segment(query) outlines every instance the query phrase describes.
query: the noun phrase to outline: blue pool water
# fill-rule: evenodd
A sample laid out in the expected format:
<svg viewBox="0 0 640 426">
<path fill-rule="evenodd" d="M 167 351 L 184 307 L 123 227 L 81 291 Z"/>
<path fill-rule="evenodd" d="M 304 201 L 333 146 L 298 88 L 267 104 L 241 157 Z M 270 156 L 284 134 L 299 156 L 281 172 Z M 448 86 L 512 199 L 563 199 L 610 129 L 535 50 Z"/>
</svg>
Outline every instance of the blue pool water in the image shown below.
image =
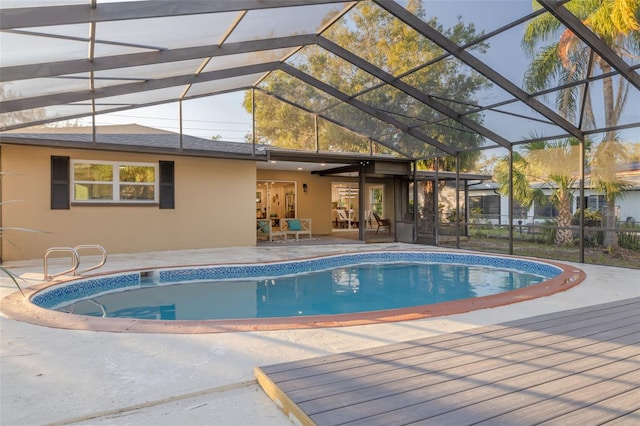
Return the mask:
<svg viewBox="0 0 640 426">
<path fill-rule="evenodd" d="M 53 288 L 34 296 L 31 301 L 43 307 L 82 315 L 167 320 L 187 320 L 261 318 L 326 315 L 385 310 L 438 303 L 506 292 L 538 283 L 559 274 L 560 268 L 543 263 L 518 259 L 464 254 L 416 252 L 376 252 L 318 258 L 309 260 L 250 265 L 223 265 L 195 268 L 179 268 L 88 279 Z"/>
</svg>

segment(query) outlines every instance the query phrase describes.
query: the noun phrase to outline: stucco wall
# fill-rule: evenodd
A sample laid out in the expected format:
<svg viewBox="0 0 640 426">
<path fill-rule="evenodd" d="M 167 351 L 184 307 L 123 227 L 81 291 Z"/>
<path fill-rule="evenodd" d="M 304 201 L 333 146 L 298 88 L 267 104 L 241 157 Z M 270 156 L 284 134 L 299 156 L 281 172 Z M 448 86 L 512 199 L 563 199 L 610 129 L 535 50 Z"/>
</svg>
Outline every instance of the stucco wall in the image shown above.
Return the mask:
<svg viewBox="0 0 640 426">
<path fill-rule="evenodd" d="M 46 249 L 55 246 L 72 247 L 81 244 L 100 244 L 110 253 L 119 253 L 214 247 L 255 245 L 255 190 L 256 174 L 255 163 L 248 161 L 224 160 L 143 154 L 127 154 L 111 152 L 3 145 L 1 158 L 2 182 L 2 260 L 33 259 L 42 258 Z M 73 206 L 68 210 L 50 210 L 50 159 L 51 155 L 68 156 L 72 159 L 115 161 L 156 162 L 160 160 L 175 161 L 175 209 L 162 210 L 155 206 Z M 43 232 L 10 231 L 10 227 L 26 228 Z"/>
</svg>

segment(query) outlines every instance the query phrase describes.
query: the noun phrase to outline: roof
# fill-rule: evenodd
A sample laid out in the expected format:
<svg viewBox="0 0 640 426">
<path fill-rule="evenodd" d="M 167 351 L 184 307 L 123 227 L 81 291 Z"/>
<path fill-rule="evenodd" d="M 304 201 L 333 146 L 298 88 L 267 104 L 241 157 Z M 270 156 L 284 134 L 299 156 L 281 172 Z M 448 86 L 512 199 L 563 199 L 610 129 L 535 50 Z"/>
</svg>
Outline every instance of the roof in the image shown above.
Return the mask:
<svg viewBox="0 0 640 426">
<path fill-rule="evenodd" d="M 94 144 L 93 127 L 86 126 L 72 127 L 47 127 L 43 126 L 6 132 L 0 135 L 0 142 L 27 145 L 53 145 L 60 147 L 162 152 L 180 153 L 194 155 L 220 156 L 229 158 L 240 156 L 266 160 L 267 156 L 265 150 L 259 150 L 254 153 L 254 148 L 252 144 L 208 140 L 187 135 L 182 135 L 162 130 L 134 124 L 127 125 L 99 126 L 95 130 L 99 135 Z"/>
<path fill-rule="evenodd" d="M 616 127 L 607 131 L 636 129 L 640 127 L 640 89 L 637 58 L 621 58 L 559 1 L 539 0 L 540 10 L 532 10 L 529 1 L 499 2 L 500 13 L 492 13 L 497 4 L 484 1 L 426 2 L 422 8 L 417 0 L 299 0 L 169 1 L 159 0 L 116 2 L 97 0 L 3 0 L 0 10 L 1 52 L 0 83 L 0 131 L 169 103 L 185 104 L 199 98 L 249 90 L 300 110 L 327 126 L 337 126 L 374 142 L 400 158 L 418 159 L 492 147 L 509 148 L 530 139 L 530 135 L 546 139 L 604 133 L 602 119 L 592 128 L 585 128 L 562 116 L 548 97 L 555 96 L 561 85 L 538 93 L 522 90 L 523 68 L 519 69 L 523 28 L 539 15 L 548 14 L 579 37 L 583 44 L 611 67 L 611 75 L 629 83 L 629 102 Z M 453 66 L 462 84 L 438 84 L 430 70 L 451 70 Z M 458 39 L 452 29 L 458 16 L 477 30 L 471 37 Z M 456 90 L 472 77 L 479 87 L 470 98 L 457 98 Z M 400 62 L 388 60 L 387 55 L 410 40 L 416 43 Z M 600 86 L 605 75 L 590 75 L 570 84 L 582 88 Z M 328 59 L 332 65 L 322 68 L 315 61 Z M 183 136 L 186 145 L 201 143 Z M 361 20 L 376 16 L 375 24 Z M 164 147 L 163 136 L 155 141 Z"/>
<path fill-rule="evenodd" d="M 92 126 L 75 126 L 61 127 L 39 126 L 8 131 L 0 133 L 0 144 L 8 144 L 32 146 L 53 146 L 60 148 L 96 149 L 195 156 L 242 159 L 263 162 L 276 159 L 279 164 L 271 168 L 290 168 L 299 163 L 318 163 L 314 167 L 306 166 L 305 170 L 331 170 L 336 167 L 359 163 L 364 156 L 348 153 L 319 151 L 311 153 L 303 150 L 287 149 L 266 145 L 255 144 L 211 140 L 179 134 L 165 130 L 134 124 L 120 125 L 96 126 L 95 141 Z M 367 159 L 387 162 L 408 163 L 407 159 L 401 159 L 383 154 L 370 154 Z"/>
</svg>

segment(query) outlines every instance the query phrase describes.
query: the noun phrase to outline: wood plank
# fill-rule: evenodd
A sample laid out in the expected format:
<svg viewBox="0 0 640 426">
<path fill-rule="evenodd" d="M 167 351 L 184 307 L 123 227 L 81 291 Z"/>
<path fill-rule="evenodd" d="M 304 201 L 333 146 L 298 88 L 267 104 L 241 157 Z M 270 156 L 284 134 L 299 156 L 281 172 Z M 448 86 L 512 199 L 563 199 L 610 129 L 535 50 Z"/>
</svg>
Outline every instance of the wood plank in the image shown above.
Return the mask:
<svg viewBox="0 0 640 426">
<path fill-rule="evenodd" d="M 589 386 L 577 388 L 570 392 L 540 401 L 518 410 L 495 417 L 479 424 L 486 426 L 500 424 L 508 424 L 516 420 L 520 424 L 536 424 L 553 420 L 557 425 L 559 421 L 567 421 L 563 424 L 598 424 L 616 419 L 622 414 L 631 412 L 640 408 L 640 390 L 638 386 L 640 371 L 636 370 L 630 373 L 613 376 Z M 580 416 L 574 415 L 581 412 Z"/>
<path fill-rule="evenodd" d="M 561 424 L 568 425 L 605 424 L 625 417 L 636 425 L 640 425 L 640 384 L 637 376 L 633 378 L 636 384 L 634 388 L 628 391 L 600 401 L 598 403 L 576 409 L 562 415 L 557 415 L 540 424 L 548 426 Z"/>
<path fill-rule="evenodd" d="M 359 380 L 350 382 L 357 382 L 344 393 L 340 387 L 326 387 L 313 398 L 301 398 L 301 402 L 291 398 L 311 414 L 328 409 L 351 405 L 409 392 L 417 392 L 422 393 L 428 386 L 437 387 L 436 397 L 463 390 L 463 386 L 471 387 L 475 384 L 481 384 L 501 380 L 534 371 L 542 367 L 547 368 L 567 362 L 572 363 L 579 359 L 573 353 L 566 351 L 556 353 L 549 351 L 543 356 L 537 356 L 533 351 L 523 352 L 521 357 L 508 360 L 497 358 L 469 365 L 463 365 L 445 369 L 434 368 L 423 373 L 411 376 L 396 375 L 386 382 L 375 382 L 370 385 Z M 592 357 L 598 354 L 596 350 L 606 351 L 608 346 L 591 347 L 582 357 Z M 421 393 L 422 399 L 427 396 Z M 313 392 L 315 388 L 307 391 Z"/>
<path fill-rule="evenodd" d="M 269 377 L 260 370 L 260 368 L 254 368 L 254 374 L 258 382 L 263 390 L 290 419 L 295 421 L 295 423 L 305 426 L 312 426 L 316 423 L 310 419 L 307 414 L 288 398 L 286 394 L 279 389 L 269 378 Z"/>
<path fill-rule="evenodd" d="M 512 424 L 535 424 L 569 412 L 572 408 L 580 408 L 633 389 L 637 385 L 632 382 L 640 373 L 637 368 L 640 357 L 635 357 L 632 361 L 618 363 L 619 365 L 611 364 L 598 368 L 585 371 L 586 374 L 576 374 L 532 386 L 525 385 L 512 393 L 461 408 L 436 417 L 431 417 L 427 421 L 442 424 L 481 424 L 485 425 Z M 613 380 L 601 379 L 600 375 L 611 375 Z M 496 416 L 496 412 L 505 414 Z"/>
<path fill-rule="evenodd" d="M 584 330 L 588 331 L 595 327 L 608 327 L 611 321 L 628 321 L 629 312 L 618 312 L 608 316 L 585 319 L 586 318 L 572 318 L 572 321 L 565 324 L 556 324 L 541 330 L 525 330 L 513 328 L 508 336 L 497 337 L 493 333 L 470 336 L 462 341 L 456 337 L 453 341 L 440 341 L 433 343 L 410 346 L 403 350 L 396 350 L 382 353 L 376 356 L 353 353 L 350 358 L 329 363 L 323 362 L 318 365 L 313 365 L 269 374 L 271 378 L 285 388 L 285 382 L 289 380 L 296 380 L 343 371 L 350 371 L 351 375 L 361 372 L 365 375 L 367 370 L 378 369 L 377 364 L 386 365 L 378 368 L 387 369 L 396 366 L 398 369 L 405 360 L 410 366 L 413 358 L 427 356 L 444 357 L 444 351 L 449 350 L 471 349 L 470 345 L 474 345 L 473 352 L 487 346 L 495 348 L 542 337 L 547 337 L 551 334 L 575 336 L 584 336 Z M 635 314 L 640 322 L 640 313 Z M 300 386 L 293 383 L 291 386 Z M 361 370 L 363 366 L 365 370 Z"/>
<path fill-rule="evenodd" d="M 487 401 L 513 393 L 519 389 L 543 386 L 548 382 L 569 377 L 575 377 L 582 372 L 601 367 L 608 360 L 595 356 L 585 356 L 580 364 L 570 358 L 565 358 L 563 363 L 558 364 L 552 363 L 548 369 L 542 364 L 538 364 L 535 369 L 517 370 L 525 364 L 515 366 L 503 380 L 496 373 L 488 375 L 485 381 L 476 378 L 456 379 L 445 383 L 368 401 L 360 404 L 348 404 L 343 407 L 313 414 L 307 408 L 303 408 L 317 424 L 339 424 L 353 421 L 352 425 L 368 425 L 377 424 L 384 425 L 412 423 L 458 410 L 463 410 L 463 415 L 455 417 L 457 421 L 452 421 L 448 418 L 437 424 L 472 424 L 461 418 L 477 411 L 481 412 Z M 626 346 L 610 353 L 613 357 L 627 357 L 631 354 L 637 354 L 637 349 Z M 492 406 L 490 410 L 495 414 L 496 407 Z M 468 407 L 474 407 L 471 411 Z M 495 380 L 496 375 L 499 380 Z"/>
<path fill-rule="evenodd" d="M 278 382 L 282 389 L 291 392 L 290 397 L 297 402 L 301 402 L 312 397 L 330 386 L 334 395 L 340 390 L 341 382 L 347 382 L 346 387 L 353 387 L 361 383 L 366 387 L 377 383 L 384 383 L 396 377 L 400 370 L 403 375 L 397 380 L 405 380 L 428 371 L 449 369 L 462 366 L 473 369 L 473 364 L 495 358 L 504 359 L 508 356 L 516 357 L 520 353 L 533 359 L 537 356 L 543 356 L 557 350 L 568 350 L 592 343 L 593 339 L 608 340 L 636 331 L 639 317 L 617 322 L 616 327 L 612 330 L 612 325 L 602 324 L 585 331 L 585 337 L 570 339 L 561 335 L 545 335 L 529 341 L 507 345 L 500 345 L 490 340 L 483 341 L 483 345 L 472 345 L 453 351 L 443 350 L 429 355 L 413 357 L 380 364 L 374 363 L 345 371 L 328 372 L 323 375 Z"/>
<path fill-rule="evenodd" d="M 530 424 L 561 419 L 574 425 L 586 419 L 588 424 L 597 417 L 600 423 L 609 421 L 624 422 L 637 417 L 639 408 L 632 403 L 638 401 L 640 365 L 640 297 L 610 303 L 528 318 L 497 325 L 351 352 L 256 368 L 256 376 L 269 389 L 268 393 L 295 421 L 321 424 L 384 425 L 414 422 L 421 424 L 469 424 L 473 422 Z"/>
<path fill-rule="evenodd" d="M 628 311 L 628 305 L 633 304 L 632 300 L 640 300 L 640 298 L 635 298 L 589 307 L 579 308 L 517 320 L 497 325 L 483 327 L 410 341 L 375 347 L 355 352 L 348 352 L 271 365 L 260 367 L 263 372 L 270 375 L 279 372 L 341 361 L 350 360 L 355 356 L 363 357 L 388 353 L 426 345 L 435 345 L 440 342 L 448 342 L 466 344 L 483 335 L 497 337 L 518 333 L 517 328 L 527 326 L 529 330 L 542 329 L 552 327 L 557 324 L 559 319 L 564 319 L 563 323 L 579 323 L 581 319 L 579 316 L 585 314 L 592 318 L 600 317 Z"/>
</svg>

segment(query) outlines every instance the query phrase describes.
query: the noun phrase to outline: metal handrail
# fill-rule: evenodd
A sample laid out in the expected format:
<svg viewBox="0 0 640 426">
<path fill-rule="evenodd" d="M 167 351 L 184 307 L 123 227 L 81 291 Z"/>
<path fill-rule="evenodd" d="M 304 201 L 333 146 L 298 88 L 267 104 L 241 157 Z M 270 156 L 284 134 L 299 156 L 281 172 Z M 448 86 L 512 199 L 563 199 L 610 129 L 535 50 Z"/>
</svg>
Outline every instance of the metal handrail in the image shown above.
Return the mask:
<svg viewBox="0 0 640 426">
<path fill-rule="evenodd" d="M 101 252 L 102 256 L 102 261 L 97 264 L 78 272 L 74 270 L 74 275 L 79 275 L 86 272 L 102 267 L 106 263 L 107 259 L 107 255 L 106 251 L 102 246 L 98 245 L 79 245 L 73 248 L 77 253 L 82 249 L 96 249 Z"/>
<path fill-rule="evenodd" d="M 70 273 L 74 275 L 79 275 L 84 273 L 101 267 L 106 263 L 107 257 L 106 249 L 99 245 L 79 245 L 73 248 L 69 247 L 53 247 L 46 250 L 44 257 L 44 277 L 45 281 L 49 281 L 58 276 Z M 55 252 L 66 252 L 71 253 L 72 264 L 70 269 L 62 271 L 52 275 L 48 275 L 48 258 L 50 254 Z M 80 258 L 79 251 L 86 249 L 96 249 L 102 253 L 102 260 L 97 264 L 89 267 L 81 271 L 77 271 L 80 265 Z"/>
<path fill-rule="evenodd" d="M 44 277 L 45 281 L 49 281 L 58 276 L 63 275 L 69 273 L 75 273 L 80 264 L 80 260 L 78 252 L 74 248 L 68 247 L 53 247 L 46 250 L 44 257 Z M 70 269 L 51 275 L 48 274 L 48 264 L 47 260 L 49 255 L 55 252 L 67 252 L 71 253 L 72 265 Z"/>
</svg>

